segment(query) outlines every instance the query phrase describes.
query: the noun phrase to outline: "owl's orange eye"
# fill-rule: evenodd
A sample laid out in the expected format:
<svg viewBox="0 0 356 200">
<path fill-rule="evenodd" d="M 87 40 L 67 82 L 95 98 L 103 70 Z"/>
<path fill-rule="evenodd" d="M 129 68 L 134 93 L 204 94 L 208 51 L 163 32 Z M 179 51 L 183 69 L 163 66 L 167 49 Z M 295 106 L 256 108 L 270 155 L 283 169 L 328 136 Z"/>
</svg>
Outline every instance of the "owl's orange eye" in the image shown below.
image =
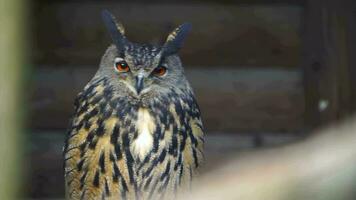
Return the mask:
<svg viewBox="0 0 356 200">
<path fill-rule="evenodd" d="M 160 67 L 155 68 L 153 72 L 154 74 L 158 76 L 162 76 L 166 74 L 167 68 L 163 66 L 158 66 Z"/>
<path fill-rule="evenodd" d="M 115 62 L 115 69 L 119 72 L 128 72 L 130 69 L 128 65 L 125 61 L 122 60 L 122 61 Z"/>
</svg>

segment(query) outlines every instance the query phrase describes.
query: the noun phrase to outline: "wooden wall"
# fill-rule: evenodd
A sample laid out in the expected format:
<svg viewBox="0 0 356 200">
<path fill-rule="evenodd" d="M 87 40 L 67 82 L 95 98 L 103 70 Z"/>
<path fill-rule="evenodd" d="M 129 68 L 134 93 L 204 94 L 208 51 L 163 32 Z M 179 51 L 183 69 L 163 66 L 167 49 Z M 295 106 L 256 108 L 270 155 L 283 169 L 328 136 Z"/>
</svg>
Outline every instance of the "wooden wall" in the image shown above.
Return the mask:
<svg viewBox="0 0 356 200">
<path fill-rule="evenodd" d="M 168 33 L 183 22 L 192 22 L 193 30 L 187 39 L 186 44 L 181 53 L 186 65 L 193 66 L 213 67 L 218 66 L 274 66 L 295 68 L 299 62 L 301 18 L 302 10 L 301 6 L 267 6 L 253 5 L 249 6 L 209 4 L 173 4 L 103 3 L 88 3 L 84 4 L 67 3 L 63 4 L 51 4 L 43 6 L 39 11 L 35 13 L 37 19 L 34 25 L 35 35 L 34 62 L 39 64 L 90 65 L 97 64 L 105 48 L 111 42 L 105 29 L 101 17 L 101 11 L 108 8 L 124 25 L 129 39 L 136 42 L 147 42 L 160 45 L 165 39 Z"/>
<path fill-rule="evenodd" d="M 205 2 L 199 1 L 191 2 L 183 1 L 179 3 L 172 1 L 164 3 L 159 1 L 149 4 L 126 1 L 120 3 L 91 1 L 86 3 L 59 1 L 51 2 L 39 1 L 34 7 L 32 26 L 33 35 L 31 54 L 35 69 L 33 77 L 31 109 L 34 120 L 30 124 L 32 128 L 64 128 L 71 109 L 72 99 L 93 73 L 105 49 L 110 41 L 100 17 L 101 10 L 109 8 L 126 26 L 128 36 L 132 41 L 159 44 L 165 39 L 167 33 L 180 23 L 187 21 L 192 22 L 193 30 L 181 52 L 181 56 L 202 106 L 208 130 L 228 132 L 245 131 L 290 131 L 310 129 L 347 117 L 356 109 L 355 59 L 355 3 L 351 0 L 345 0 L 338 2 L 317 0 L 304 2 L 288 1 L 273 1 L 266 3 L 259 1 L 248 2 L 242 1 L 235 3 L 228 1 L 218 3 L 213 1 Z M 66 90 L 63 81 L 71 80 L 73 71 L 81 77 L 80 71 L 88 71 L 78 84 L 75 90 L 70 87 Z M 53 102 L 45 104 L 39 103 L 47 100 L 40 99 L 55 94 L 64 98 L 60 104 L 55 103 L 59 98 L 52 98 Z M 216 86 L 216 94 L 210 97 L 207 87 Z M 48 121 L 48 115 L 58 116 L 55 121 Z M 232 112 L 220 107 L 231 104 Z M 255 78 L 255 73 L 262 74 L 263 78 Z M 203 81 L 209 83 L 203 86 L 198 84 Z M 43 77 L 49 78 L 44 86 Z M 216 77 L 231 77 L 227 80 Z M 264 86 L 256 90 L 255 85 Z M 51 88 L 45 87 L 52 84 Z"/>
<path fill-rule="evenodd" d="M 302 75 L 300 64 L 301 36 L 303 7 L 296 4 L 246 4 L 188 3 L 154 3 L 150 4 L 138 3 L 106 3 L 88 2 L 84 3 L 42 3 L 34 13 L 33 34 L 34 38 L 32 55 L 35 69 L 32 79 L 31 116 L 31 127 L 37 129 L 65 128 L 72 109 L 72 103 L 75 96 L 95 72 L 101 56 L 111 41 L 105 29 L 100 16 L 101 10 L 109 8 L 126 27 L 127 35 L 132 41 L 159 44 L 165 39 L 167 33 L 181 23 L 188 21 L 193 24 L 193 30 L 189 36 L 181 53 L 182 60 L 187 69 L 187 75 L 192 83 L 202 109 L 205 126 L 209 132 L 241 132 L 272 131 L 281 132 L 302 130 L 304 126 L 304 97 Z"/>
<path fill-rule="evenodd" d="M 300 71 L 296 70 L 270 69 L 236 69 L 230 68 L 208 69 L 199 68 L 195 69 L 188 69 L 186 73 L 194 89 L 203 114 L 204 123 L 208 132 L 254 132 L 263 130 L 280 132 L 300 130 L 303 126 L 304 95 L 301 81 L 302 75 Z M 54 71 L 51 67 L 40 68 L 36 71 L 34 88 L 32 89 L 34 94 L 31 100 L 32 114 L 30 123 L 32 127 L 38 129 L 65 128 L 73 111 L 73 99 L 75 96 L 91 78 L 95 72 L 94 67 L 87 67 L 77 68 L 76 66 L 68 67 L 56 66 Z"/>
</svg>

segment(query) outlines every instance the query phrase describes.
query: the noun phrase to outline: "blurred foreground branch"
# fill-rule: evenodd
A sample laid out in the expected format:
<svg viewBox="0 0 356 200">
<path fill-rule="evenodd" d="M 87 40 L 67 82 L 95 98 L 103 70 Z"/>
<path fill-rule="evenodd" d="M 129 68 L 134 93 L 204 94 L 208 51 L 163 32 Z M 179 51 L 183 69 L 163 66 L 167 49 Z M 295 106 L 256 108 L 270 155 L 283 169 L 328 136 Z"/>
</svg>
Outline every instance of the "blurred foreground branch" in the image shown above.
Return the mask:
<svg viewBox="0 0 356 200">
<path fill-rule="evenodd" d="M 194 193 L 182 199 L 206 200 L 213 199 L 222 199 L 227 200 L 231 199 L 244 200 L 345 200 L 356 199 L 356 118 L 341 125 L 332 127 L 328 129 L 321 131 L 310 138 L 296 144 L 257 152 L 244 154 L 240 159 L 225 164 L 221 169 L 213 171 L 206 176 L 201 178 L 194 188 Z"/>
<path fill-rule="evenodd" d="M 21 92 L 20 88 L 22 81 L 22 68 L 24 59 L 24 42 L 23 37 L 25 33 L 23 18 L 24 10 L 25 6 L 21 0 L 0 0 L 0 79 L 0 159 L 0 199 L 14 199 L 18 197 L 19 187 L 19 181 L 21 178 L 19 162 L 22 146 L 19 142 L 20 131 L 22 124 L 21 116 L 23 112 Z"/>
</svg>

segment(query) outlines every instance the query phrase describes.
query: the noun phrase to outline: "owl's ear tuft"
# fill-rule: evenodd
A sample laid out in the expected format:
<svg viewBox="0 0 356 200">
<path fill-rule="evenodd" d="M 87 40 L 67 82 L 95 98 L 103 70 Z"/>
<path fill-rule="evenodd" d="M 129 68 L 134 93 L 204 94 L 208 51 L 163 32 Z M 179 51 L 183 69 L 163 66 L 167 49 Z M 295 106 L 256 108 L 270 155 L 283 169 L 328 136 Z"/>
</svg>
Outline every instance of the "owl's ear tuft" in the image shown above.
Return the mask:
<svg viewBox="0 0 356 200">
<path fill-rule="evenodd" d="M 113 15 L 107 10 L 103 10 L 105 11 L 102 11 L 102 17 L 105 24 L 114 43 L 118 49 L 120 53 L 124 53 L 124 46 L 126 45 L 127 41 L 127 40 L 124 34 L 125 32 L 123 25 L 117 21 Z"/>
<path fill-rule="evenodd" d="M 164 56 L 168 56 L 177 53 L 183 45 L 185 39 L 187 35 L 190 31 L 192 27 L 193 26 L 189 23 L 185 23 L 181 25 L 168 35 L 168 36 L 164 45 L 163 44 L 162 52 Z"/>
</svg>

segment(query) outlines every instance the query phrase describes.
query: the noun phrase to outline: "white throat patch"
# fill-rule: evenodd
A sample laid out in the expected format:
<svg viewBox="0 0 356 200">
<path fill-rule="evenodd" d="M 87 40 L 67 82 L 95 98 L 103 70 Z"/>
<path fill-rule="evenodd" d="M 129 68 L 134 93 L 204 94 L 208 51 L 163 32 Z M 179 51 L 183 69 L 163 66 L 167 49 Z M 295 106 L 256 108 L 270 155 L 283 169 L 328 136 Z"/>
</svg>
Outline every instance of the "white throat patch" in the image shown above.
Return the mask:
<svg viewBox="0 0 356 200">
<path fill-rule="evenodd" d="M 136 125 L 138 131 L 138 135 L 136 139 L 136 140 L 133 141 L 132 147 L 133 152 L 141 158 L 139 159 L 144 159 L 144 158 L 149 152 L 153 147 L 153 135 L 156 128 L 154 121 L 147 109 L 143 108 L 138 109 L 138 115 Z"/>
</svg>

